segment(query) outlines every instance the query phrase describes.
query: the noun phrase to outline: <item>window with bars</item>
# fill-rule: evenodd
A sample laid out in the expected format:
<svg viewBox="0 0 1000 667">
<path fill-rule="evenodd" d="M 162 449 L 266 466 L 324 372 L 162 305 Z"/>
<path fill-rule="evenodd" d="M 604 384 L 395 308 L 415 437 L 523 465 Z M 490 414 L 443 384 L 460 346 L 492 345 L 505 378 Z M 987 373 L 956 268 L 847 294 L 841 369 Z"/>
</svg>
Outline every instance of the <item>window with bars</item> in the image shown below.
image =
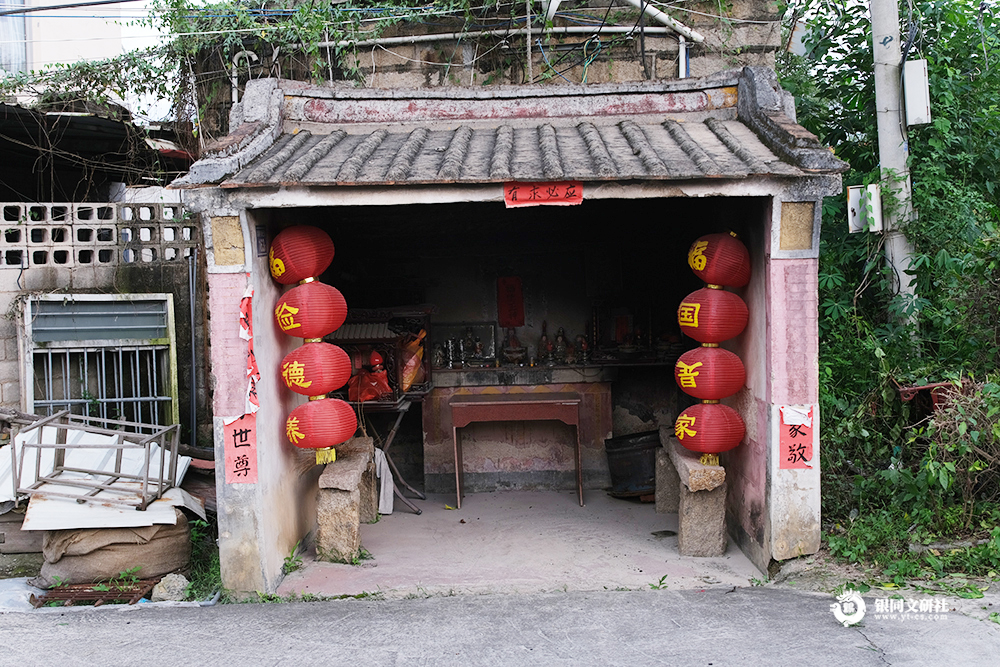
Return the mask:
<svg viewBox="0 0 1000 667">
<path fill-rule="evenodd" d="M 172 294 L 139 294 L 117 295 L 77 294 L 32 296 L 25 302 L 22 338 L 25 402 L 28 411 L 44 415 L 67 409 L 76 414 L 157 425 L 169 425 L 179 422 L 179 408 L 177 399 L 176 356 Z"/>
</svg>

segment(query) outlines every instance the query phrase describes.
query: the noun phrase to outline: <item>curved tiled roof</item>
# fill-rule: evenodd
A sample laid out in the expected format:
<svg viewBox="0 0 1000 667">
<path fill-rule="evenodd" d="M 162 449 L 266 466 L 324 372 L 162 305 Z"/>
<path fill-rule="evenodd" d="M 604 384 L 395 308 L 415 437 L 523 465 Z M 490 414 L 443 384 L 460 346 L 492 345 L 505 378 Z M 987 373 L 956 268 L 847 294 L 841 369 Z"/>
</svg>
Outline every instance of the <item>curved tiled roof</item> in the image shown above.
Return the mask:
<svg viewBox="0 0 1000 667">
<path fill-rule="evenodd" d="M 793 177 L 844 171 L 847 167 L 785 113 L 773 72 L 758 67 L 708 79 L 597 87 L 395 91 L 311 89 L 286 82 L 273 82 L 260 98 L 271 104 L 265 112 L 245 101 L 234 118 L 237 130 L 178 187 L 217 183 L 226 188 L 282 186 L 372 186 L 492 183 L 510 181 L 609 181 L 719 179 L 743 179 L 755 176 Z"/>
</svg>

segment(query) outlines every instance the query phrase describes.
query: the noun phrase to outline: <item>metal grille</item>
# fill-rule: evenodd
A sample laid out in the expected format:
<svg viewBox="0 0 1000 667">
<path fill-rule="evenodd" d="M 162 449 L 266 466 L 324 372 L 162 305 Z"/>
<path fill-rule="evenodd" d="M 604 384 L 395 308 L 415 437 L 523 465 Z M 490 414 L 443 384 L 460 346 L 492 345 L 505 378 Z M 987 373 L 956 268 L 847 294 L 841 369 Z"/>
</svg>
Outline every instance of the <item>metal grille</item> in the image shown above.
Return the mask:
<svg viewBox="0 0 1000 667">
<path fill-rule="evenodd" d="M 64 296 L 44 295 L 30 298 L 25 310 L 25 332 L 30 354 L 28 408 L 36 414 L 50 415 L 65 409 L 76 415 L 157 425 L 169 425 L 178 422 L 176 398 L 176 362 L 171 298 L 169 294 L 154 295 L 80 295 Z"/>
<path fill-rule="evenodd" d="M 168 362 L 168 347 L 159 345 L 148 346 L 110 347 L 49 350 L 34 350 L 35 408 L 37 414 L 50 415 L 61 410 L 68 410 L 73 414 L 151 424 L 164 425 L 169 423 L 169 410 L 171 399 L 165 369 Z"/>
</svg>

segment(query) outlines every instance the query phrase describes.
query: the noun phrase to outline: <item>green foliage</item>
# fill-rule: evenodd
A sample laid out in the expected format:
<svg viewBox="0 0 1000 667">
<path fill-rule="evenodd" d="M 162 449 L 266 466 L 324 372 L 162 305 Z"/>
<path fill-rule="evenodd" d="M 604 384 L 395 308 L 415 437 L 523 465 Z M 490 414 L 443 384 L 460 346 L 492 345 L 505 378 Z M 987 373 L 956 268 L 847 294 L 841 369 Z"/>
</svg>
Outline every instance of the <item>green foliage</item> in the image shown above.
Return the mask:
<svg viewBox="0 0 1000 667">
<path fill-rule="evenodd" d="M 648 584 L 652 590 L 665 590 L 669 587 L 666 581 L 669 575 L 664 575 L 656 582 Z"/>
<path fill-rule="evenodd" d="M 186 596 L 188 600 L 205 600 L 211 598 L 217 591 L 222 591 L 225 598 L 229 598 L 222 585 L 219 552 L 217 541 L 217 526 L 214 520 L 210 522 L 198 519 L 190 521 L 191 531 L 192 553 L 189 583 Z"/>
<path fill-rule="evenodd" d="M 994 382 L 979 383 L 967 381 L 948 393 L 925 425 L 911 429 L 907 449 L 913 457 L 922 452 L 917 466 L 907 466 L 905 461 L 898 459 L 882 475 L 898 492 L 899 501 L 912 507 L 928 528 L 944 533 L 975 531 L 989 527 L 975 524 L 976 518 L 1000 497 L 1000 385 Z"/>
<path fill-rule="evenodd" d="M 296 571 L 302 568 L 303 562 L 299 554 L 301 546 L 301 540 L 299 540 L 293 547 L 289 555 L 285 557 L 282 570 L 285 575 Z"/>
<path fill-rule="evenodd" d="M 988 573 L 1000 551 L 1000 541 L 960 554 L 914 556 L 906 550 L 916 536 L 983 536 L 996 524 L 998 454 L 993 431 L 998 410 L 995 382 L 967 382 L 997 372 L 1000 349 L 1000 276 L 997 259 L 1000 194 L 997 187 L 1000 152 L 1000 115 L 994 91 L 1000 89 L 1000 62 L 996 20 L 974 0 L 917 0 L 904 9 L 901 33 L 908 56 L 928 59 L 933 124 L 908 128 L 914 216 L 902 229 L 916 250 L 911 273 L 917 297 L 908 301 L 894 293 L 894 277 L 884 261 L 884 234 L 847 232 L 846 197 L 825 201 L 819 265 L 820 401 L 823 418 L 823 513 L 829 522 L 827 540 L 831 552 L 845 559 L 877 565 L 894 581 L 968 568 Z M 866 185 L 879 180 L 871 30 L 867 2 L 792 2 L 788 15 L 809 16 L 805 58 L 784 54 L 778 59 L 781 84 L 796 96 L 798 120 L 852 165 L 844 185 Z M 900 399 L 899 388 L 961 379 L 965 377 L 967 392 L 931 415 Z"/>
<path fill-rule="evenodd" d="M 109 580 L 108 585 L 120 591 L 127 591 L 134 587 L 139 581 L 138 573 L 141 569 L 141 566 L 136 566 L 120 572 L 116 576 Z"/>
<path fill-rule="evenodd" d="M 862 514 L 845 526 L 838 524 L 824 536 L 831 554 L 849 562 L 875 566 L 883 579 L 894 587 L 901 587 L 920 579 L 934 580 L 956 572 L 977 576 L 995 578 L 1000 570 L 1000 527 L 994 526 L 1000 515 L 995 508 L 988 518 L 983 517 L 984 524 L 992 520 L 994 524 L 989 531 L 989 537 L 981 544 L 940 549 L 921 546 L 934 540 L 936 536 L 922 527 L 916 517 L 896 507 Z M 911 544 L 919 548 L 911 550 Z"/>
</svg>

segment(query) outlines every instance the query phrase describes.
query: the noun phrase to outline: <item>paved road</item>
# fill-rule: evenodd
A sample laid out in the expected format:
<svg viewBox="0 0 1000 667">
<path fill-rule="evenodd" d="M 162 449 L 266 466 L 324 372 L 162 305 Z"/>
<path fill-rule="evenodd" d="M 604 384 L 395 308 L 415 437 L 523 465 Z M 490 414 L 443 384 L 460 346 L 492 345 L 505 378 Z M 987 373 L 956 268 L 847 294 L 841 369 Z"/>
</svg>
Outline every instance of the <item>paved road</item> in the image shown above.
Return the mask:
<svg viewBox="0 0 1000 667">
<path fill-rule="evenodd" d="M 831 596 L 771 588 L 743 588 L 696 591 L 638 591 L 449 597 L 381 601 L 352 599 L 314 603 L 221 605 L 201 608 L 142 605 L 127 609 L 46 610 L 0 614 L 0 664 L 5 665 L 315 665 L 695 665 L 962 665 L 996 665 L 1000 660 L 1000 625 L 956 611 L 945 612 L 940 620 L 876 619 L 873 600 L 868 600 L 869 614 L 861 626 L 846 628 L 838 624 L 830 610 Z"/>
</svg>

